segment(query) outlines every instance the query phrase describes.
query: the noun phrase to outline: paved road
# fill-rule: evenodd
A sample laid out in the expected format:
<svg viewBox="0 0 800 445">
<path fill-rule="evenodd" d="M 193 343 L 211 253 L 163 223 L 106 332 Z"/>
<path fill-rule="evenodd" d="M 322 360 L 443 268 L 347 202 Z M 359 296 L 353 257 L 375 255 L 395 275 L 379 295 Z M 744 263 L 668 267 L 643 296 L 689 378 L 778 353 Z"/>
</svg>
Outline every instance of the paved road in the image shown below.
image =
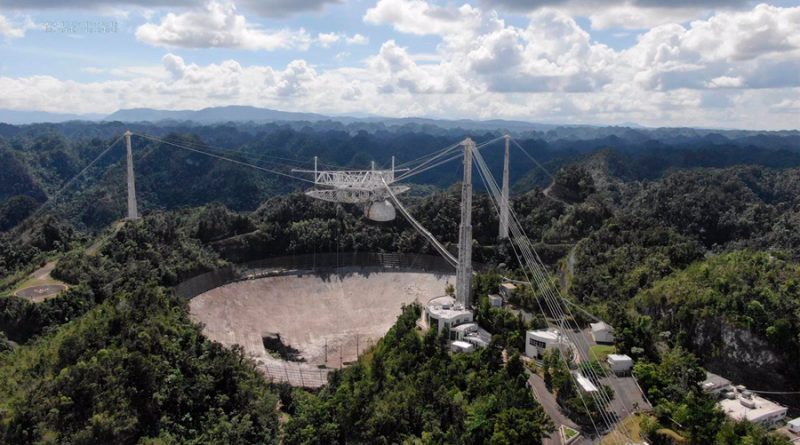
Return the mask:
<svg viewBox="0 0 800 445">
<path fill-rule="evenodd" d="M 608 385 L 614 390 L 614 397 L 611 403 L 611 409 L 621 420 L 634 412 L 634 405 L 638 406 L 638 411 L 647 410 L 652 408 L 644 398 L 635 381 L 632 376 L 615 376 L 609 372 L 609 377 L 601 379 L 601 383 Z M 588 348 L 596 344 L 592 338 L 590 329 L 585 329 L 579 333 L 585 341 L 580 341 L 578 346 L 581 350 L 581 354 L 589 357 Z"/>
<path fill-rule="evenodd" d="M 621 420 L 636 411 L 643 411 L 652 409 L 643 396 L 636 383 L 635 379 L 630 376 L 616 376 L 612 374 L 606 378 L 600 379 L 601 383 L 610 386 L 615 393 L 610 408 Z M 538 375 L 529 373 L 529 385 L 532 389 L 535 397 L 543 407 L 546 412 L 557 426 L 564 425 L 576 428 L 575 424 L 562 413 L 553 395 L 548 391 L 543 381 Z M 586 329 L 581 331 L 574 331 L 578 339 L 577 347 L 580 351 L 580 356 L 589 357 L 589 347 L 596 345 L 591 335 L 591 329 Z M 553 444 L 557 445 L 561 443 L 557 431 L 545 443 L 546 445 Z M 585 439 L 577 443 L 581 445 L 599 443 L 599 440 Z M 523 310 L 515 308 L 511 312 L 520 313 L 530 318 L 530 314 Z M 637 409 L 633 410 L 635 404 Z"/>
<path fill-rule="evenodd" d="M 541 405 L 546 414 L 551 418 L 557 430 L 543 440 L 543 445 L 561 445 L 558 429 L 562 424 L 575 429 L 580 430 L 575 423 L 563 414 L 553 394 L 548 391 L 544 381 L 539 375 L 528 372 L 529 377 L 528 381 L 528 385 L 531 389 L 535 398 Z M 590 445 L 596 443 L 598 443 L 584 437 L 573 444 L 577 445 Z"/>
</svg>

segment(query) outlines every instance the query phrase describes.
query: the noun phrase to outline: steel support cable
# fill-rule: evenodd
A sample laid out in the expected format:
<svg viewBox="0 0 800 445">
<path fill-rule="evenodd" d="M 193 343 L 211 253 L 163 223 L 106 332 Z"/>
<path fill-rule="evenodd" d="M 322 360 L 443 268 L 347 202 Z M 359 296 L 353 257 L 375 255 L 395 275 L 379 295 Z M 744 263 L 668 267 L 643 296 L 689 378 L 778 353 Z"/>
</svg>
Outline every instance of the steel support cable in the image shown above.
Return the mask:
<svg viewBox="0 0 800 445">
<path fill-rule="evenodd" d="M 212 146 L 205 143 L 201 143 L 192 141 L 185 141 L 181 140 L 180 142 L 167 139 L 163 140 L 201 150 L 205 150 L 217 154 L 221 154 L 235 155 L 254 160 L 284 166 L 288 163 L 297 163 L 291 167 L 300 167 L 304 164 L 313 164 L 313 161 L 305 161 L 257 153 L 246 152 L 234 149 L 230 149 Z M 326 163 L 318 162 L 319 166 L 335 168 L 337 167 Z M 271 160 L 276 159 L 276 161 Z"/>
<path fill-rule="evenodd" d="M 459 261 L 420 223 L 408 212 L 396 196 L 386 181 L 382 179 L 383 182 L 391 199 L 403 215 L 417 231 L 421 233 L 434 247 L 452 266 L 456 267 Z"/>
<path fill-rule="evenodd" d="M 486 177 L 483 169 L 479 167 L 478 172 L 483 182 L 490 194 L 490 201 L 498 214 L 499 214 L 499 210 L 496 198 L 490 189 L 489 181 Z M 523 260 L 517 246 L 513 242 L 510 243 L 516 257 L 521 266 L 527 262 L 527 260 Z M 578 390 L 577 393 L 585 410 L 589 414 L 589 408 L 580 390 Z M 600 437 L 600 432 L 593 418 L 589 415 L 590 420 L 596 435 Z M 527 284 L 532 285 L 531 278 L 528 269 L 523 266 L 523 272 L 528 280 Z M 537 300 L 537 304 L 545 320 L 547 320 L 547 315 L 543 308 L 538 298 Z M 569 365 L 565 357 L 563 357 L 559 353 L 559 357 L 569 372 Z M 578 388 L 579 385 L 577 379 L 570 371 L 570 378 Z"/>
<path fill-rule="evenodd" d="M 304 161 L 297 159 L 288 158 L 277 156 L 258 153 L 248 153 L 240 151 L 236 149 L 226 148 L 208 145 L 207 143 L 203 142 L 187 141 L 183 140 L 179 141 L 175 141 L 164 138 L 161 140 L 163 140 L 189 146 L 193 148 L 215 152 L 221 152 L 229 154 L 236 154 L 248 157 L 255 157 L 267 161 L 267 158 L 276 159 L 280 161 L 301 164 L 313 164 L 313 161 Z M 336 168 L 336 166 L 320 162 L 318 164 L 323 166 Z"/>
<path fill-rule="evenodd" d="M 445 152 L 450 150 L 462 144 L 463 141 L 460 141 L 452 145 L 446 147 L 442 149 L 422 156 L 413 160 L 402 163 L 397 165 L 398 168 L 402 167 L 406 167 L 419 161 L 431 157 L 435 157 L 441 155 Z M 477 145 L 475 149 L 479 149 L 486 145 L 490 144 L 506 136 L 501 136 Z M 420 165 L 411 170 L 413 170 L 422 166 Z M 429 161 L 425 161 L 424 163 Z"/>
<path fill-rule="evenodd" d="M 521 228 L 521 225 L 515 214 L 515 223 L 518 233 L 522 233 L 523 242 L 535 256 L 536 260 L 534 264 L 538 263 L 535 270 L 538 274 L 541 282 L 540 287 L 544 290 L 546 295 L 553 300 L 553 305 L 557 310 L 556 315 L 562 319 L 566 319 L 566 315 L 558 303 L 568 301 L 553 289 L 552 283 L 549 280 L 541 278 L 548 276 L 544 270 L 544 266 L 535 250 L 530 246 L 527 238 Z M 565 331 L 567 335 L 576 345 L 585 347 L 587 354 L 593 354 L 596 362 L 598 358 L 592 352 L 585 338 L 581 335 L 577 335 L 573 336 L 569 331 Z M 616 424 L 620 424 L 621 433 L 630 437 L 626 427 L 620 422 L 612 422 L 608 425 L 611 427 Z M 599 381 L 600 377 L 590 366 L 586 370 L 588 375 Z M 611 400 L 605 393 L 600 393 L 610 407 Z M 564 306 L 570 318 L 574 320 L 574 316 L 568 306 Z M 623 393 L 619 394 L 620 398 L 628 404 L 627 396 Z M 618 377 L 612 373 L 611 376 L 613 381 L 618 382 Z M 604 377 L 608 379 L 605 369 L 601 368 Z M 579 330 L 576 322 L 576 330 Z M 587 357 L 588 361 L 593 357 Z M 533 261 L 532 255 L 530 260 Z M 579 355 L 581 350 L 579 349 Z"/>
<path fill-rule="evenodd" d="M 390 196 L 395 204 L 401 212 L 409 221 L 415 229 L 421 232 L 434 246 L 453 266 L 457 265 L 458 261 L 432 234 L 408 212 L 385 181 L 383 180 L 384 184 L 386 187 Z"/>
<path fill-rule="evenodd" d="M 395 180 L 397 181 L 402 180 L 440 166 L 457 159 L 461 158 L 464 154 L 459 153 L 455 155 L 428 166 L 420 170 L 421 166 L 414 169 L 402 175 Z M 476 151 L 502 138 L 501 136 L 500 138 L 496 138 L 476 146 Z"/>
<path fill-rule="evenodd" d="M 63 185 L 52 195 L 47 197 L 47 199 L 35 210 L 21 222 L 16 225 L 20 226 L 38 214 L 57 199 L 64 191 L 93 166 L 115 146 L 119 141 L 123 139 L 124 135 L 121 135 L 116 139 L 88 164 L 81 170 Z"/>
<path fill-rule="evenodd" d="M 573 341 L 576 346 L 580 343 L 577 339 L 586 340 L 579 336 L 571 336 L 569 331 L 565 329 L 566 320 L 560 304 L 563 299 L 552 299 L 548 298 L 546 301 L 551 310 L 558 318 L 562 328 L 567 336 Z M 484 159 L 479 155 L 476 157 L 479 168 L 490 179 L 484 183 L 489 183 L 490 192 L 494 201 L 499 199 L 499 190 Z M 545 286 L 549 286 L 549 281 L 546 274 L 542 274 L 542 269 L 543 265 L 537 254 L 539 264 L 535 261 L 531 262 L 532 269 L 539 274 L 537 282 L 541 283 L 540 287 Z M 523 252 L 528 251 L 527 256 L 536 251 L 530 245 L 527 238 L 521 230 L 521 226 L 517 226 L 515 231 L 517 236 L 518 242 L 522 241 Z M 601 401 L 610 404 L 610 399 L 605 393 L 598 391 L 598 398 L 593 397 L 596 402 Z M 599 381 L 598 375 L 589 367 L 586 373 Z M 612 426 L 615 422 L 609 422 L 610 416 L 603 416 L 605 421 Z M 528 261 L 532 260 L 533 256 L 529 256 Z M 580 350 L 578 350 L 579 355 L 581 357 Z M 603 408 L 603 403 L 599 404 Z"/>
<path fill-rule="evenodd" d="M 515 236 L 532 271 L 536 274 L 534 277 L 539 287 L 544 288 L 550 284 L 546 274 L 542 274 L 539 263 L 538 265 L 531 255 L 531 251 L 535 252 L 523 232 L 521 232 L 519 227 L 514 227 Z M 560 326 L 564 332 L 576 346 L 580 342 L 573 336 L 568 328 L 563 311 L 561 309 L 559 300 L 546 297 L 545 301 L 552 313 L 556 316 Z M 484 159 L 478 161 L 480 168 L 484 171 L 484 175 L 488 175 L 491 179 L 486 182 L 490 184 L 492 199 L 496 201 L 499 193 L 495 182 L 492 187 L 493 178 Z M 595 402 L 603 402 L 610 403 L 610 399 L 603 393 L 599 393 L 596 398 L 594 394 L 592 395 Z M 587 374 L 599 380 L 596 374 L 589 367 Z M 613 425 L 614 421 L 609 421 L 610 417 L 603 416 L 606 423 Z M 605 403 L 598 403 L 602 407 Z M 579 349 L 578 354 L 582 358 Z"/>
<path fill-rule="evenodd" d="M 599 437 L 600 435 L 600 431 L 595 423 L 588 405 L 582 394 L 578 389 L 578 396 L 584 409 L 589 418 L 595 433 Z M 484 186 L 489 190 L 489 183 L 484 173 L 482 168 L 478 168 L 478 174 L 483 182 Z M 520 265 L 523 265 L 524 261 L 520 258 L 520 254 L 517 250 L 518 247 L 512 241 L 511 247 Z M 497 213 L 500 213 L 497 202 L 494 196 L 490 196 L 489 200 Z M 542 305 L 537 297 L 536 303 L 546 322 L 547 320 L 547 315 L 542 307 Z M 522 271 L 529 282 L 525 283 L 531 285 L 531 279 L 526 268 L 523 266 Z M 563 357 L 559 353 L 559 357 L 569 373 L 569 365 L 565 357 Z M 570 372 L 570 377 L 577 388 L 578 385 L 578 379 Z"/>
<path fill-rule="evenodd" d="M 528 280 L 526 284 L 537 283 L 537 287 L 542 287 L 542 284 L 536 277 L 532 278 L 527 269 L 532 269 L 529 265 L 528 268 L 523 268 L 523 272 Z M 512 243 L 511 245 L 517 259 L 521 265 L 529 261 L 521 258 L 524 254 L 519 247 Z M 588 415 L 589 409 L 580 389 L 576 392 Z M 613 425 L 613 419 L 607 416 L 601 410 L 601 417 L 605 423 L 609 426 Z M 589 394 L 592 399 L 602 408 L 604 404 L 596 394 Z M 593 417 L 589 416 L 590 421 L 596 434 L 599 436 L 600 432 L 595 422 Z M 563 320 L 559 319 L 558 326 L 566 333 L 570 332 L 564 326 Z M 546 320 L 547 316 L 538 298 L 537 303 L 543 316 Z M 549 300 L 545 300 L 545 304 L 550 308 L 551 313 L 557 314 Z M 570 372 L 571 380 L 575 383 L 576 387 L 580 386 L 576 376 Z M 566 367 L 569 369 L 569 364 L 564 357 L 559 356 Z M 566 337 L 571 338 L 568 333 Z"/>
<path fill-rule="evenodd" d="M 589 349 L 584 337 L 571 335 L 571 330 L 566 329 L 565 313 L 561 308 L 560 302 L 564 301 L 563 297 L 556 297 L 553 292 L 552 285 L 543 270 L 544 266 L 522 230 L 518 219 L 514 214 L 514 223 L 511 228 L 516 234 L 512 240 L 516 240 L 534 276 L 537 286 L 545 292 L 545 302 L 559 321 L 560 326 L 564 332 L 576 346 L 582 342 Z M 479 166 L 479 171 L 483 170 L 482 176 L 488 176 L 489 180 L 484 179 L 495 202 L 499 199 L 499 189 L 485 161 L 481 156 L 477 154 L 476 158 Z M 610 405 L 611 399 L 604 393 L 599 391 L 599 398 L 594 400 L 604 402 L 599 404 L 602 409 L 604 404 Z M 601 414 L 610 427 L 617 423 L 613 419 L 609 421 L 610 415 L 605 415 L 604 409 Z M 601 380 L 591 367 L 587 367 L 587 373 L 598 381 Z M 628 430 L 620 422 L 620 429 Z M 577 353 L 582 356 L 580 348 Z"/>
<path fill-rule="evenodd" d="M 586 309 L 574 302 L 570 300 L 565 298 L 564 302 L 574 307 L 579 310 L 590 318 L 598 322 L 602 320 L 586 310 Z M 502 276 L 503 280 L 511 283 L 518 284 L 522 284 L 526 285 L 531 283 L 519 280 L 517 280 L 504 276 Z"/>
<path fill-rule="evenodd" d="M 480 149 L 486 146 L 505 138 L 505 135 L 501 135 L 503 136 L 496 137 L 490 140 L 479 143 L 481 144 L 476 144 L 476 149 Z"/>
<path fill-rule="evenodd" d="M 800 391 L 765 391 L 753 390 L 749 388 L 747 388 L 747 390 L 753 393 L 762 394 L 783 395 L 796 395 L 800 394 Z"/>
<path fill-rule="evenodd" d="M 552 179 L 555 177 L 540 163 L 521 146 L 514 138 L 510 138 L 511 141 L 532 161 L 547 175 Z"/>
<path fill-rule="evenodd" d="M 433 169 L 450 162 L 459 159 L 464 156 L 460 153 L 443 160 L 442 160 L 430 165 L 423 169 L 411 172 L 411 171 L 405 173 L 396 179 L 396 181 L 404 180 L 411 177 L 425 172 L 426 171 Z"/>
<path fill-rule="evenodd" d="M 278 175 L 297 180 L 314 184 L 314 181 L 275 170 L 262 167 L 216 154 L 185 146 L 177 143 L 146 135 L 137 133 L 134 134 L 143 138 L 162 143 L 186 150 L 201 154 L 240 165 L 249 167 L 266 172 Z"/>
<path fill-rule="evenodd" d="M 455 147 L 461 144 L 461 140 L 453 145 L 447 146 L 442 149 L 429 153 L 414 159 L 397 165 L 398 168 L 403 167 L 408 167 L 413 164 L 426 159 L 430 157 L 435 156 L 443 152 L 450 150 Z"/>
<path fill-rule="evenodd" d="M 439 152 L 438 154 L 434 156 L 400 176 L 397 180 L 412 176 L 419 173 L 421 169 L 430 163 L 440 158 L 449 153 L 461 145 L 460 143 L 448 147 L 444 150 Z"/>
</svg>

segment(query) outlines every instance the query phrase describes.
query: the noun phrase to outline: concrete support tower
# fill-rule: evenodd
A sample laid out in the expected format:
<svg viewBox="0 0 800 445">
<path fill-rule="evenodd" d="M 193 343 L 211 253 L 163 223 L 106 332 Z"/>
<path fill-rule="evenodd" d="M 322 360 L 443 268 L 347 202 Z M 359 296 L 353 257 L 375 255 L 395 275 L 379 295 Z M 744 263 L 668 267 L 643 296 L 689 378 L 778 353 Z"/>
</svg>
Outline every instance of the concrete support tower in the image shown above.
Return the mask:
<svg viewBox="0 0 800 445">
<path fill-rule="evenodd" d="M 462 185 L 461 206 L 461 218 L 459 236 L 458 265 L 456 280 L 456 298 L 459 303 L 463 304 L 465 308 L 470 308 L 471 302 L 471 290 L 472 268 L 471 260 L 472 232 L 471 216 L 472 212 L 472 158 L 475 147 L 475 143 L 468 137 L 462 144 L 464 148 L 464 173 Z"/>
<path fill-rule="evenodd" d="M 502 191 L 500 206 L 499 237 L 501 239 L 507 239 L 509 231 L 509 149 L 510 135 L 504 135 L 505 143 L 504 163 Z"/>
<path fill-rule="evenodd" d="M 135 187 L 131 141 L 131 136 L 132 134 L 129 130 L 124 133 L 126 144 L 127 178 L 127 203 L 128 211 L 127 220 L 135 220 L 139 219 L 137 207 Z"/>
</svg>

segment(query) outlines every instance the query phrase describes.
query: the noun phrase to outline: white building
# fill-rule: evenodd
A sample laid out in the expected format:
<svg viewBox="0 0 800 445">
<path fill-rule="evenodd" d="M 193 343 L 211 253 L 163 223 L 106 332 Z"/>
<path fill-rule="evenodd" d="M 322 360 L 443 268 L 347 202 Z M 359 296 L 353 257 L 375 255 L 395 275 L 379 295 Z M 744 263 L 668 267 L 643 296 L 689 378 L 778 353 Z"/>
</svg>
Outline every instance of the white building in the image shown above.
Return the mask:
<svg viewBox="0 0 800 445">
<path fill-rule="evenodd" d="M 592 336 L 596 343 L 614 343 L 615 340 L 613 327 L 602 321 L 590 324 L 591 328 Z"/>
<path fill-rule="evenodd" d="M 573 373 L 578 384 L 581 390 L 586 393 L 591 393 L 599 391 L 595 384 L 589 379 L 584 376 L 580 373 L 575 370 Z"/>
<path fill-rule="evenodd" d="M 432 299 L 428 302 L 423 313 L 423 326 L 441 333 L 447 329 L 451 346 L 455 342 L 467 343 L 475 347 L 487 347 L 491 340 L 491 334 L 486 331 L 473 321 L 473 313 L 457 303 L 452 296 L 443 296 Z M 469 352 L 464 350 L 459 347 L 459 352 Z"/>
<path fill-rule="evenodd" d="M 788 427 L 789 428 L 787 429 L 793 433 L 800 434 L 800 417 L 799 417 L 792 420 L 787 423 Z"/>
<path fill-rule="evenodd" d="M 718 402 L 718 406 L 732 419 L 736 421 L 747 421 L 758 424 L 766 428 L 771 428 L 780 425 L 786 417 L 788 409 L 785 407 L 756 395 L 747 390 L 741 391 L 735 388 L 734 397 L 724 398 Z"/>
<path fill-rule="evenodd" d="M 470 352 L 474 351 L 475 347 L 473 344 L 462 341 L 453 341 L 450 343 L 451 351 L 456 352 Z"/>
<path fill-rule="evenodd" d="M 607 362 L 612 372 L 619 375 L 628 374 L 630 373 L 633 366 L 633 361 L 631 357 L 627 355 L 621 354 L 609 354 L 607 358 Z"/>
<path fill-rule="evenodd" d="M 491 307 L 502 307 L 503 305 L 503 298 L 499 295 L 495 294 L 491 294 L 488 296 L 489 302 Z"/>
<path fill-rule="evenodd" d="M 491 334 L 483 329 L 477 324 L 477 323 L 471 322 L 469 323 L 461 324 L 451 329 L 450 334 L 450 341 L 463 341 L 482 348 L 488 346 L 491 340 Z"/>
<path fill-rule="evenodd" d="M 541 359 L 545 351 L 556 348 L 560 350 L 563 354 L 569 347 L 569 343 L 557 329 L 549 330 L 531 330 L 526 332 L 526 336 L 525 355 L 531 358 L 537 359 Z"/>
<path fill-rule="evenodd" d="M 462 305 L 456 302 L 455 298 L 448 296 L 442 296 L 430 300 L 426 306 L 423 314 L 425 325 L 440 332 L 446 329 L 452 329 L 459 325 L 473 322 L 473 313 Z"/>
<path fill-rule="evenodd" d="M 507 303 L 511 297 L 515 294 L 517 290 L 517 286 L 515 284 L 506 282 L 501 284 L 500 283 L 499 292 L 502 297 Z"/>
</svg>

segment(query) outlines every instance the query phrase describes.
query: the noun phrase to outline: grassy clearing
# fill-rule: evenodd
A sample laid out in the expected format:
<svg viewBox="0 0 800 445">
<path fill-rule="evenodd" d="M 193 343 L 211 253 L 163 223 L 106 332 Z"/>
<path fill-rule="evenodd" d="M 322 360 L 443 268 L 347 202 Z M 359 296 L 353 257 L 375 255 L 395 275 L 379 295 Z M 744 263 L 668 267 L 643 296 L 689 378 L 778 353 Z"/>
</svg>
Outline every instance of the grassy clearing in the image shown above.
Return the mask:
<svg viewBox="0 0 800 445">
<path fill-rule="evenodd" d="M 608 355 L 616 352 L 615 346 L 611 345 L 595 345 L 590 347 L 590 356 L 592 360 L 596 360 L 601 363 L 605 363 Z"/>
<path fill-rule="evenodd" d="M 676 432 L 671 429 L 666 428 L 662 428 L 656 431 L 658 434 L 663 436 L 668 437 L 676 444 L 684 444 L 688 441 L 682 436 Z"/>
<path fill-rule="evenodd" d="M 624 426 L 624 430 L 619 424 L 614 432 L 605 436 L 601 441 L 601 445 L 624 445 L 629 442 L 640 443 L 644 441 L 641 435 L 640 419 L 646 415 L 639 413 L 630 415 L 620 423 Z M 630 437 L 626 437 L 621 431 L 625 431 L 630 435 Z"/>
</svg>

